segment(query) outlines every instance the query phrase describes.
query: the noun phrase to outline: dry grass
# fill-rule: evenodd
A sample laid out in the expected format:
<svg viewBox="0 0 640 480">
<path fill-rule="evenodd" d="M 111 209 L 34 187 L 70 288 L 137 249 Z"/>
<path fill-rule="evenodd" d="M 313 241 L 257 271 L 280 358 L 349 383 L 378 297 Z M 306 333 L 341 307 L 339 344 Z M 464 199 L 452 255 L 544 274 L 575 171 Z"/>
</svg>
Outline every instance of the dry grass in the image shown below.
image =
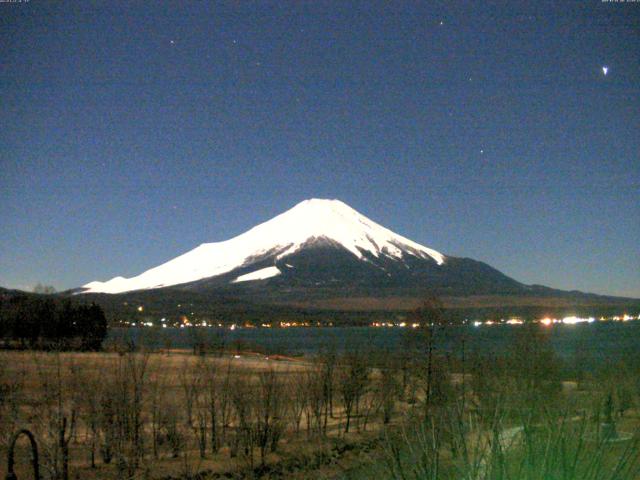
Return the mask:
<svg viewBox="0 0 640 480">
<path fill-rule="evenodd" d="M 244 478 L 257 471 L 266 472 L 265 478 L 337 478 L 341 471 L 351 471 L 356 464 L 369 463 L 372 468 L 345 478 L 400 478 L 378 459 L 391 455 L 401 468 L 421 467 L 425 475 L 406 478 L 478 478 L 489 479 L 526 478 L 510 475 L 496 476 L 495 469 L 520 472 L 520 464 L 553 470 L 565 457 L 552 454 L 560 443 L 583 463 L 604 451 L 593 443 L 574 444 L 582 424 L 590 437 L 601 424 L 608 398 L 620 431 L 636 433 L 640 428 L 640 393 L 637 369 L 620 365 L 566 379 L 547 367 L 557 361 L 542 349 L 515 348 L 511 358 L 469 360 L 462 370 L 440 357 L 436 363 L 440 383 L 434 384 L 433 405 L 425 410 L 424 359 L 415 358 L 408 365 L 395 363 L 402 355 L 377 358 L 364 355 L 335 359 L 335 363 L 324 357 L 300 359 L 266 356 L 248 352 L 223 356 L 199 356 L 179 350 L 148 354 L 0 352 L 0 385 L 4 394 L 0 407 L 0 479 L 6 474 L 6 437 L 19 426 L 35 431 L 51 473 L 55 458 L 60 459 L 57 434 L 61 418 L 76 415 L 73 431 L 68 430 L 70 479 L 191 478 L 197 472 L 208 472 L 208 478 L 232 472 Z M 119 440 L 124 461 L 138 461 L 131 473 L 116 467 L 116 459 L 106 466 L 98 452 L 95 469 L 90 466 L 92 404 L 100 412 L 106 399 L 115 403 L 126 422 L 139 422 L 139 443 L 128 437 Z M 217 416 L 228 407 L 227 420 L 218 419 L 219 450 L 213 451 L 210 444 L 212 423 L 207 401 L 210 387 L 214 385 Z M 345 389 L 352 388 L 363 382 L 350 430 L 346 433 Z M 607 448 L 597 468 L 613 468 L 624 454 L 624 444 Z M 332 366 L 333 412 L 329 414 L 324 380 L 328 366 Z M 385 399 L 391 399 L 394 408 L 389 430 L 382 422 Z M 21 445 L 18 478 L 29 478 L 26 451 Z M 199 420 L 203 420 L 208 441 L 204 453 L 199 446 Z M 439 477 L 429 476 L 433 458 L 438 462 Z M 359 373 L 364 364 L 364 376 L 349 384 L 350 372 Z M 260 434 L 271 435 L 262 451 L 258 448 Z M 98 421 L 99 443 L 105 440 L 106 427 Z M 388 378 L 398 383 L 398 388 L 384 391 Z M 538 465 L 538 457 L 551 451 L 545 464 Z M 389 433 L 390 443 L 380 442 L 381 432 Z M 496 454 L 496 434 L 505 445 Z M 501 437 L 515 431 L 514 443 Z M 461 458 L 462 449 L 473 453 L 470 458 Z M 437 445 L 430 441 L 435 431 L 439 437 Z M 400 389 L 406 371 L 410 381 Z M 370 368 L 373 362 L 391 369 Z M 133 447 L 140 449 L 137 456 L 130 454 Z M 296 418 L 296 401 L 302 405 Z M 134 398 L 140 398 L 137 414 Z M 180 438 L 172 443 L 169 433 Z M 162 439 L 155 449 L 152 440 Z M 271 451 L 270 438 L 277 448 Z"/>
<path fill-rule="evenodd" d="M 26 427 L 33 430 L 46 457 L 56 455 L 57 429 L 60 418 L 75 419 L 69 445 L 69 464 L 70 478 L 127 478 L 114 467 L 115 459 L 107 466 L 96 451 L 96 468 L 90 467 L 91 407 L 84 402 L 98 402 L 125 372 L 129 364 L 144 365 L 144 379 L 141 383 L 141 429 L 143 454 L 137 472 L 138 478 L 187 477 L 191 473 L 206 471 L 220 474 L 242 470 L 260 464 L 257 450 L 249 460 L 246 455 L 233 453 L 233 432 L 240 425 L 235 413 L 229 418 L 227 436 L 215 454 L 208 446 L 202 459 L 197 441 L 197 412 L 203 413 L 202 402 L 205 389 L 202 379 L 204 365 L 219 376 L 218 382 L 229 381 L 217 402 L 233 401 L 234 388 L 246 388 L 246 396 L 251 397 L 260 387 L 260 380 L 274 374 L 279 389 L 275 393 L 286 403 L 280 414 L 288 416 L 276 452 L 266 452 L 265 463 L 272 468 L 285 461 L 294 465 L 316 462 L 323 449 L 330 451 L 337 441 L 357 444 L 383 427 L 376 406 L 371 406 L 365 430 L 361 419 L 357 419 L 350 433 L 344 434 L 345 414 L 335 393 L 333 415 L 327 415 L 323 435 L 314 430 L 312 413 L 308 409 L 301 416 L 299 433 L 290 418 L 289 403 L 293 402 L 296 385 L 319 371 L 322 365 L 313 361 L 246 353 L 221 356 L 197 356 L 185 351 L 173 350 L 168 352 L 146 354 L 88 353 L 0 352 L 0 382 L 12 385 L 12 398 L 7 398 L 0 417 L 0 479 L 6 474 L 6 440 L 14 429 Z M 174 422 L 183 439 L 177 458 L 165 441 L 155 459 L 152 453 L 151 440 L 154 402 L 160 402 L 160 410 L 176 409 Z M 19 478 L 28 478 L 29 472 L 25 441 L 19 443 L 16 471 Z M 369 381 L 375 383 L 380 376 L 379 371 L 369 370 Z M 188 388 L 195 385 L 200 390 L 190 401 Z M 185 417 L 188 407 L 194 410 L 192 421 Z M 396 411 L 406 411 L 409 407 L 403 403 Z M 200 405 L 187 407 L 189 402 Z"/>
</svg>

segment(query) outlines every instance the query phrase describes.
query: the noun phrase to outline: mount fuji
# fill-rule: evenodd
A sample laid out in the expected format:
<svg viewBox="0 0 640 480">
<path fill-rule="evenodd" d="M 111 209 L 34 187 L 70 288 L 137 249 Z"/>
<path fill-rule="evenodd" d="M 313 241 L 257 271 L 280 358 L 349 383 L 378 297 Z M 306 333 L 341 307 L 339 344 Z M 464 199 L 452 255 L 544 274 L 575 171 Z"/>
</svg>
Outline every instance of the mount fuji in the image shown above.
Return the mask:
<svg viewBox="0 0 640 480">
<path fill-rule="evenodd" d="M 104 282 L 95 281 L 65 293 L 78 295 L 103 306 L 112 318 L 137 318 L 141 315 L 210 318 L 231 322 L 241 319 L 290 318 L 311 317 L 336 319 L 342 316 L 356 322 L 371 318 L 371 314 L 385 315 L 413 309 L 428 295 L 439 295 L 448 309 L 465 316 L 477 311 L 479 315 L 542 315 L 601 311 L 604 315 L 626 305 L 640 306 L 637 300 L 558 290 L 538 285 L 525 285 L 480 261 L 447 255 L 390 231 L 338 200 L 310 199 L 234 238 L 220 242 L 203 244 L 180 256 L 131 278 L 117 277 Z M 137 309 L 144 304 L 144 315 Z"/>
<path fill-rule="evenodd" d="M 442 293 L 506 293 L 521 290 L 524 286 L 487 265 L 473 260 L 448 256 L 399 235 L 374 222 L 339 200 L 310 199 L 230 240 L 203 244 L 180 256 L 131 278 L 117 277 L 105 282 L 94 281 L 83 286 L 81 292 L 118 294 L 126 292 L 173 287 L 199 291 L 211 289 L 221 289 L 230 292 L 269 287 L 289 297 L 296 297 L 295 292 L 309 294 L 330 290 L 365 293 L 372 290 L 436 290 Z"/>
</svg>

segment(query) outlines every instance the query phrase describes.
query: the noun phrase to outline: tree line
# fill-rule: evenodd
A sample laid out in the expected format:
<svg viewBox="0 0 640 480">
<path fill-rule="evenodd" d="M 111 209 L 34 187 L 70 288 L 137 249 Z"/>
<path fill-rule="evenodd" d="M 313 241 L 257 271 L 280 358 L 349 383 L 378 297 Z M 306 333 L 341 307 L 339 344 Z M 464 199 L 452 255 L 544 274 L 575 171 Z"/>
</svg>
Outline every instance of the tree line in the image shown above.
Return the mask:
<svg viewBox="0 0 640 480">
<path fill-rule="evenodd" d="M 107 320 L 101 307 L 95 304 L 86 305 L 73 302 L 67 299 L 61 301 L 50 297 L 26 295 L 0 297 L 0 345 L 5 348 L 38 349 L 62 349 L 99 350 L 107 332 Z"/>
</svg>

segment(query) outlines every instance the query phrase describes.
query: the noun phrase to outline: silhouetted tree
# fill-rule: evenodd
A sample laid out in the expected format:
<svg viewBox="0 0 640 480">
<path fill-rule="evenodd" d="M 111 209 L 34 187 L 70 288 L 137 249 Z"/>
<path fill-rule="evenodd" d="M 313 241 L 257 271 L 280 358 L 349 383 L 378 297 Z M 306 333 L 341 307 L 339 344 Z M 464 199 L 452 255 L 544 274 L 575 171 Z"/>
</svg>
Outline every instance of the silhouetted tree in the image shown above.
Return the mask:
<svg viewBox="0 0 640 480">
<path fill-rule="evenodd" d="M 107 334 L 107 321 L 103 311 L 99 306 L 94 304 L 88 305 L 76 304 L 67 299 L 61 303 L 50 297 L 45 298 L 27 295 L 17 295 L 6 298 L 0 298 L 0 339 L 4 340 L 5 345 L 24 348 L 79 348 L 85 350 L 98 350 Z"/>
<path fill-rule="evenodd" d="M 84 312 L 86 314 L 82 316 L 80 320 L 81 324 L 82 348 L 85 350 L 99 350 L 103 341 L 107 334 L 107 322 L 106 317 L 102 309 L 93 302 L 88 308 L 87 306 Z"/>
<path fill-rule="evenodd" d="M 42 283 L 38 283 L 34 286 L 33 291 L 33 293 L 50 295 L 55 293 L 56 289 L 52 286 L 46 285 L 40 284 Z"/>
<path fill-rule="evenodd" d="M 434 379 L 434 354 L 437 336 L 439 327 L 445 325 L 445 318 L 443 305 L 440 299 L 434 296 L 428 296 L 424 301 L 422 305 L 415 310 L 412 314 L 412 320 L 420 325 L 421 330 L 423 334 L 422 338 L 424 345 L 426 361 L 425 382 L 425 411 L 428 411 L 431 404 L 432 398 Z"/>
</svg>

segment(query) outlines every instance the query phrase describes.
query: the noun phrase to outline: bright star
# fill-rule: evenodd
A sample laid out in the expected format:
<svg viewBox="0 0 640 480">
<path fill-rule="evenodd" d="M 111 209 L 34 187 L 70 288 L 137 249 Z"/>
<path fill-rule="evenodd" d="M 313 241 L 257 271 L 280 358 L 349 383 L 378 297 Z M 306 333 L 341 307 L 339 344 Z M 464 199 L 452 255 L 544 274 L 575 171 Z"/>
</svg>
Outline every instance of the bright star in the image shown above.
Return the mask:
<svg viewBox="0 0 640 480">
<path fill-rule="evenodd" d="M 607 66 L 603 66 L 602 69 L 604 75 L 606 76 L 608 72 L 608 68 Z"/>
</svg>

